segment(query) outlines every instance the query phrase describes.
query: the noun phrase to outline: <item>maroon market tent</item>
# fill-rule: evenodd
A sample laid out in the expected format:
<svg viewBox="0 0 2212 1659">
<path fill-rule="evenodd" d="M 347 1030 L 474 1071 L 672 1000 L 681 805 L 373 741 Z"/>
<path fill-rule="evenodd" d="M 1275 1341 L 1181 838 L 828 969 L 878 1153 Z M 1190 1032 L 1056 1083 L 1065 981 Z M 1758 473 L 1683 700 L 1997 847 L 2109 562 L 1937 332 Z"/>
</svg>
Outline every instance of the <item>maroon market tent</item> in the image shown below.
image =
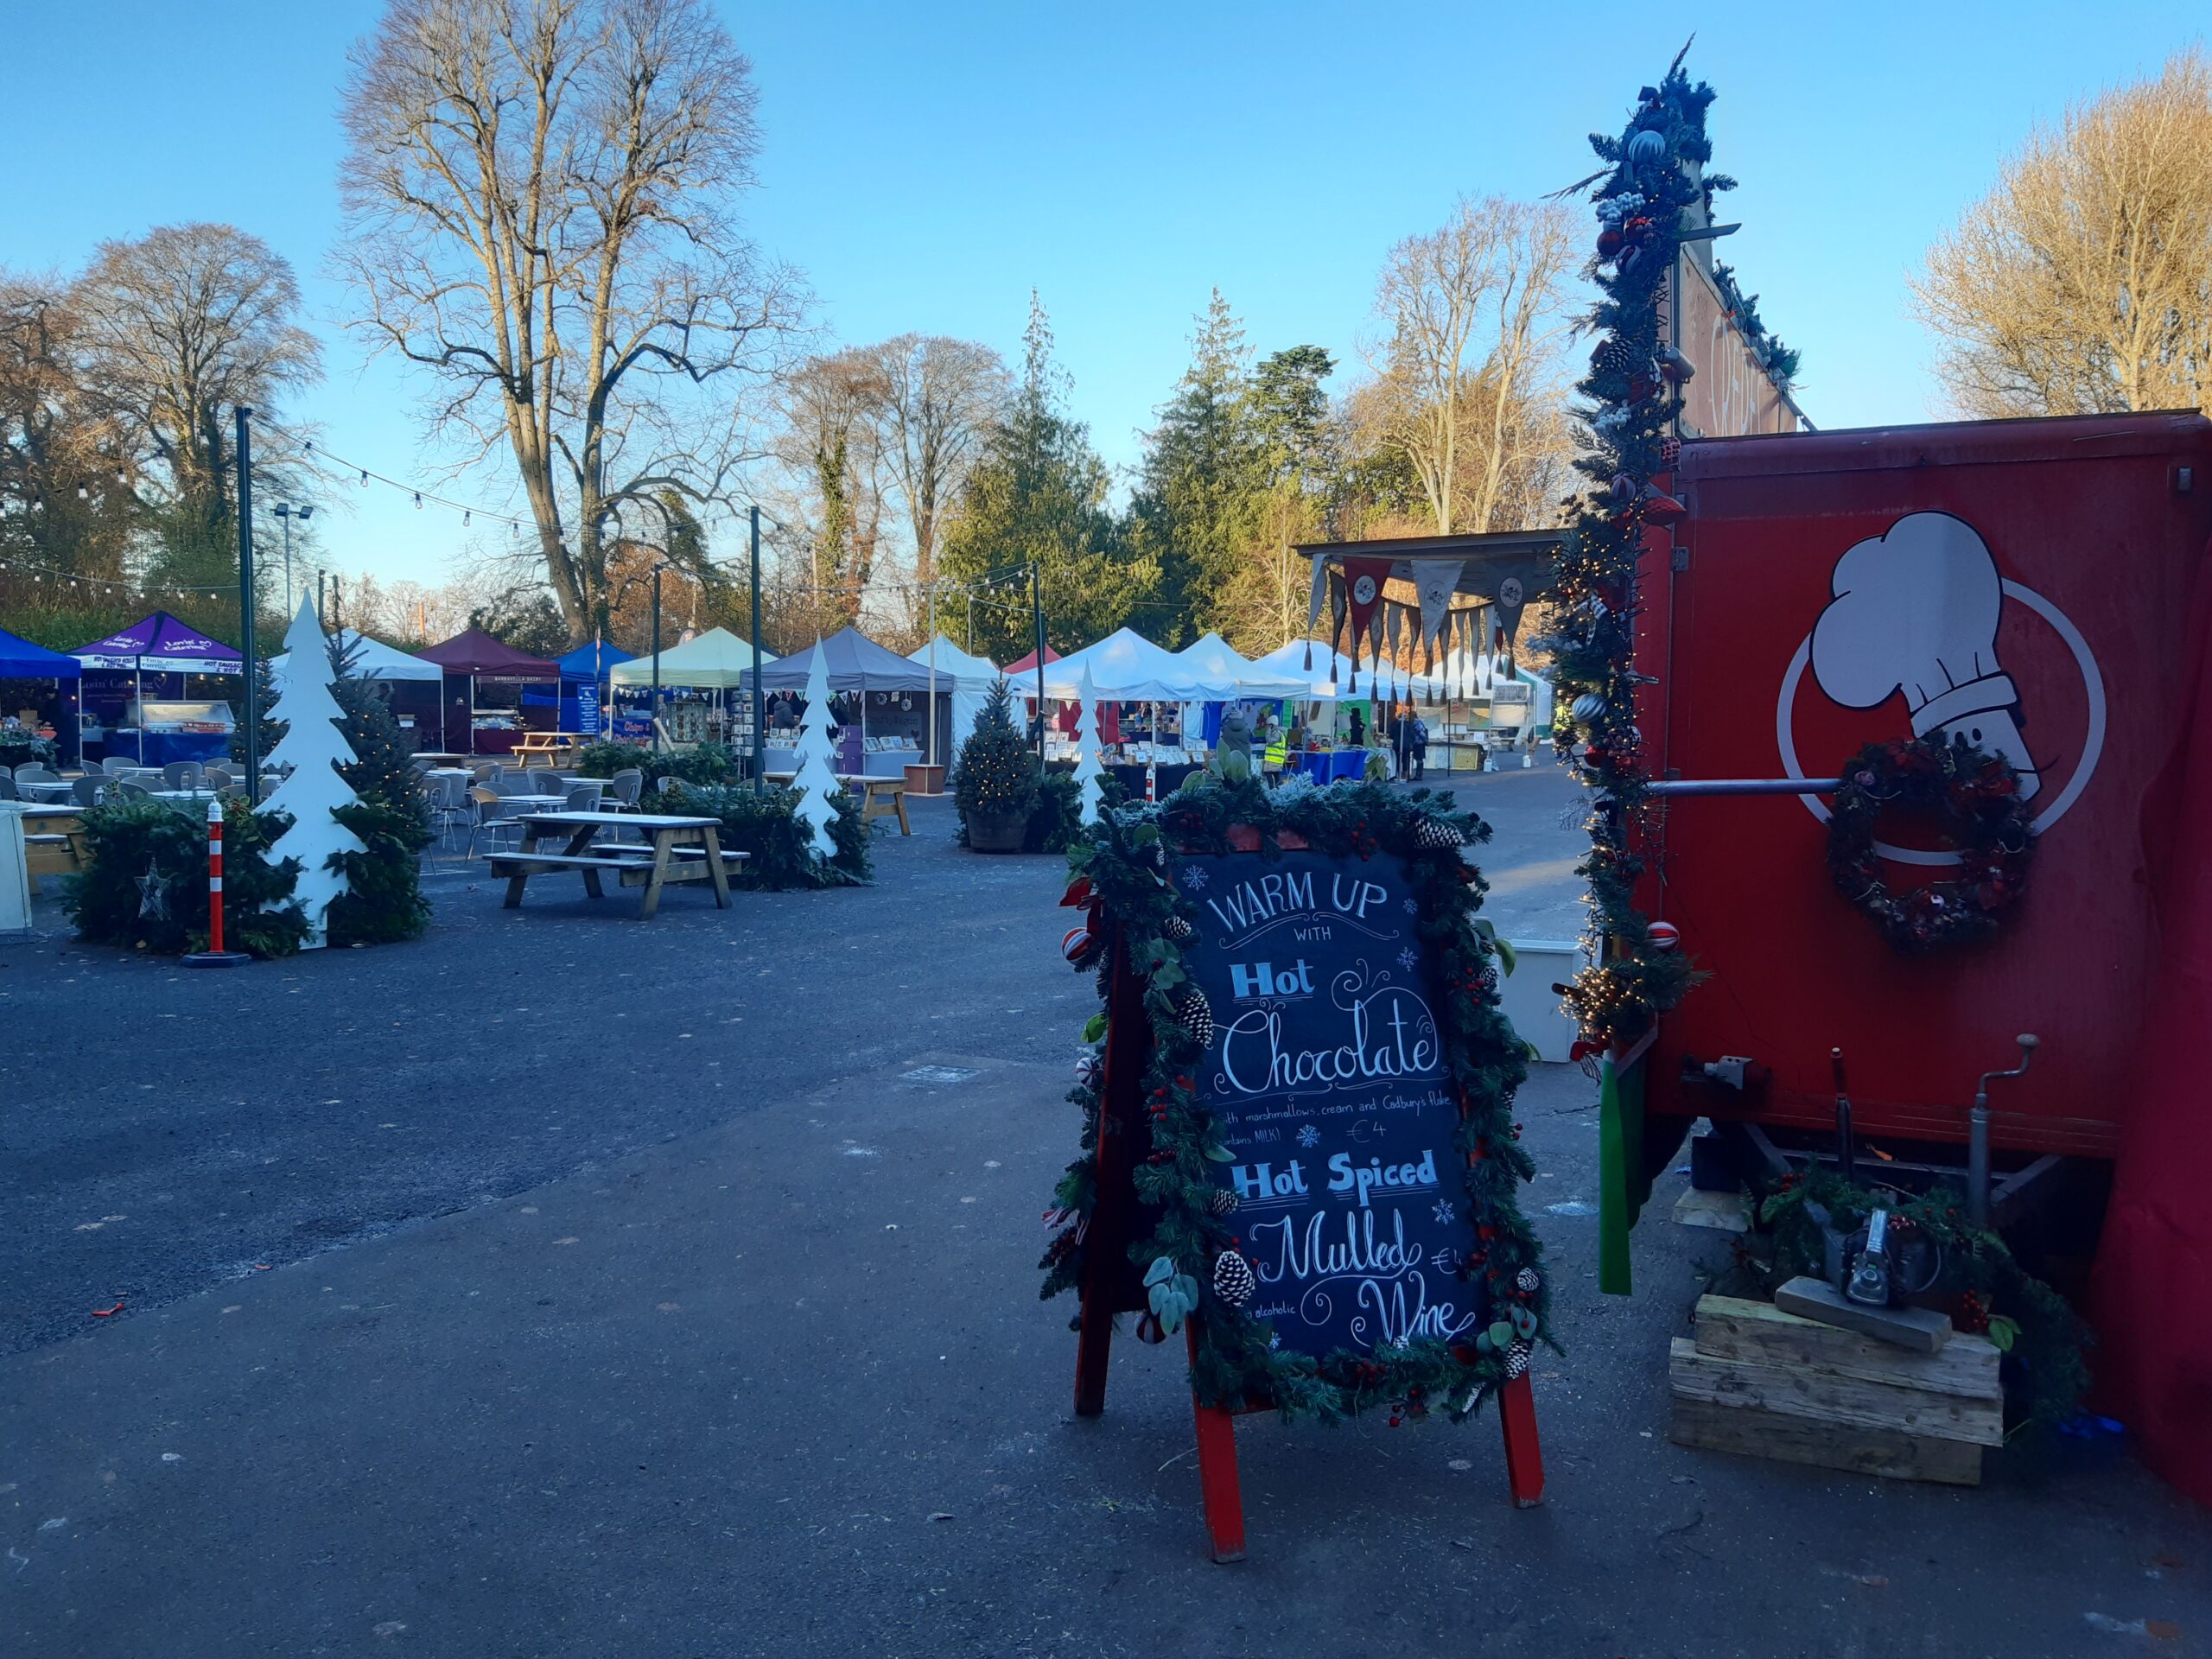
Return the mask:
<svg viewBox="0 0 2212 1659">
<path fill-rule="evenodd" d="M 475 690 L 478 680 L 518 683 L 560 682 L 561 670 L 557 663 L 530 655 L 474 626 L 447 640 L 414 653 L 419 658 L 439 665 L 448 679 L 465 678 L 467 683 L 467 714 L 464 725 L 469 753 L 475 753 L 474 726 Z M 446 734 L 447 747 L 456 748 L 449 728 Z"/>
</svg>

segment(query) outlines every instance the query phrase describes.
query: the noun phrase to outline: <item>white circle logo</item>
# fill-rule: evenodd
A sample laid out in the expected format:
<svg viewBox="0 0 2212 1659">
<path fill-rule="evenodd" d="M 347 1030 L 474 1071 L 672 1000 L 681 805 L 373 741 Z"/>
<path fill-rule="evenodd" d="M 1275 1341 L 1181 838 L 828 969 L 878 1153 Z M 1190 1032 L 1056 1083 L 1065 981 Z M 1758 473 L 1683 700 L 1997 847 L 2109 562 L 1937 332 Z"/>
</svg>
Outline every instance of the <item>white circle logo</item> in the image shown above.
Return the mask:
<svg viewBox="0 0 2212 1659">
<path fill-rule="evenodd" d="M 1351 590 L 1354 601 L 1363 606 L 1371 604 L 1376 596 L 1377 589 L 1375 579 L 1371 575 L 1363 575 L 1356 579 Z"/>
<path fill-rule="evenodd" d="M 2098 764 L 2106 732 L 2107 708 L 2101 677 L 2093 653 L 2076 625 L 2050 601 L 2022 584 L 2005 578 L 1999 585 L 2003 598 L 2020 604 L 2048 625 L 2069 652 L 2082 678 L 2087 710 L 2086 727 L 2077 761 L 2065 785 L 2031 821 L 2031 832 L 2040 835 L 2059 821 L 2084 791 Z M 1815 653 L 1815 629 L 1801 640 L 1783 677 L 1777 706 L 1776 733 L 1779 756 L 1785 777 L 1805 779 L 1793 736 L 1794 706 L 1799 685 Z M 1896 862 L 1924 866 L 1952 865 L 1961 861 L 1956 852 L 1904 848 L 1878 841 L 1873 843 L 1876 853 Z M 1816 820 L 1825 823 L 1831 816 L 1828 806 L 1817 795 L 1803 794 L 1797 797 Z M 1854 700 L 1846 706 L 1868 706 Z"/>
</svg>

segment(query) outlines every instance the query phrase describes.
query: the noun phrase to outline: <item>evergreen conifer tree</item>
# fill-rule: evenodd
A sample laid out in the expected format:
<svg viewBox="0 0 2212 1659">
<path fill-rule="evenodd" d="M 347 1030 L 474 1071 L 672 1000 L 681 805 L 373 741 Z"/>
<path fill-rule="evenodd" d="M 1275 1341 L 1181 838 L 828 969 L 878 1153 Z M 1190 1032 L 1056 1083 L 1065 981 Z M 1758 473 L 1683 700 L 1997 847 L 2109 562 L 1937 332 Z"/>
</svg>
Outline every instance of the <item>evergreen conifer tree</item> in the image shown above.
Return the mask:
<svg viewBox="0 0 2212 1659">
<path fill-rule="evenodd" d="M 977 816 L 1028 815 L 1034 804 L 1039 785 L 1037 759 L 1014 725 L 1012 715 L 1012 687 L 1002 677 L 995 683 L 982 710 L 960 751 L 953 779 L 956 803 L 964 820 Z"/>
</svg>

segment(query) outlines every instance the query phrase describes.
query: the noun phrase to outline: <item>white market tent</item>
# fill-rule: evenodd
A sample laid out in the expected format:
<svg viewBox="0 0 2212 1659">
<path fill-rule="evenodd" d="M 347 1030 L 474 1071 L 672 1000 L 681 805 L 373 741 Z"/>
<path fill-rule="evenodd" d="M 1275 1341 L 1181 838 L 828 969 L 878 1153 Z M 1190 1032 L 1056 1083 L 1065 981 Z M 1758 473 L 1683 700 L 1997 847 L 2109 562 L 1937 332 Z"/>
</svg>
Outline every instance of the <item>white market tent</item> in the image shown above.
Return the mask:
<svg viewBox="0 0 2212 1659">
<path fill-rule="evenodd" d="M 1096 644 L 1044 666 L 1044 696 L 1067 702 L 1079 700 L 1084 673 L 1089 671 L 1091 694 L 1100 702 L 1187 703 L 1220 698 L 1223 694 L 1210 691 L 1190 666 L 1172 652 L 1125 627 Z"/>
<path fill-rule="evenodd" d="M 941 634 L 908 655 L 911 662 L 933 669 L 941 680 L 949 677 L 950 683 L 950 752 L 957 756 L 981 714 L 993 684 L 1001 676 L 1001 670 L 988 659 L 963 651 Z"/>
<path fill-rule="evenodd" d="M 411 655 L 351 628 L 343 628 L 338 634 L 343 650 L 352 656 L 357 677 L 389 681 L 442 681 L 446 671 L 440 664 Z M 288 652 L 269 660 L 272 679 L 280 688 L 287 672 L 291 654 Z"/>
<path fill-rule="evenodd" d="M 658 654 L 658 681 L 662 685 L 698 690 L 728 690 L 740 687 L 743 672 L 755 663 L 754 647 L 725 628 L 715 627 L 682 645 L 664 649 Z M 612 665 L 608 677 L 613 684 L 631 687 L 649 687 L 655 683 L 655 658 L 647 655 Z M 758 658 L 764 664 L 776 662 L 778 658 L 762 651 Z"/>
<path fill-rule="evenodd" d="M 1209 632 L 1189 647 L 1174 654 L 1208 689 L 1206 701 L 1225 702 L 1239 698 L 1268 702 L 1310 697 L 1310 678 L 1300 671 L 1286 671 L 1253 663 L 1228 645 L 1217 632 Z"/>
</svg>

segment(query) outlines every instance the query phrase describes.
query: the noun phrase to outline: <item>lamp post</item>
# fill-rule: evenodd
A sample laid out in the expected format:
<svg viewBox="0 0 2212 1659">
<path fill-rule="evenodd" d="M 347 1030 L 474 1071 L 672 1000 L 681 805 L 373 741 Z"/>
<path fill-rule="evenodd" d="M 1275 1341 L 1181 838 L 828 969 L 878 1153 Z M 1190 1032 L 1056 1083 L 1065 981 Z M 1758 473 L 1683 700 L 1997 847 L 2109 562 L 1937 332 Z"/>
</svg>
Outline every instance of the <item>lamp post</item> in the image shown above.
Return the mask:
<svg viewBox="0 0 2212 1659">
<path fill-rule="evenodd" d="M 314 509 L 311 505 L 295 505 L 279 502 L 273 511 L 283 526 L 285 614 L 289 618 L 291 613 L 292 583 L 292 562 L 290 541 L 290 524 L 296 517 L 304 526 L 310 518 Z M 318 604 L 319 618 L 322 607 Z"/>
<path fill-rule="evenodd" d="M 244 674 L 245 738 L 246 790 L 249 802 L 259 802 L 259 745 L 255 626 L 255 610 L 251 476 L 251 406 L 240 405 L 235 409 L 235 449 L 239 571 L 240 631 Z"/>
<path fill-rule="evenodd" d="M 756 504 L 750 505 L 752 695 L 753 760 L 752 771 L 754 792 L 757 796 L 765 789 L 763 769 L 765 764 L 764 692 L 760 652 L 761 609 L 760 541 L 760 509 Z"/>
</svg>

